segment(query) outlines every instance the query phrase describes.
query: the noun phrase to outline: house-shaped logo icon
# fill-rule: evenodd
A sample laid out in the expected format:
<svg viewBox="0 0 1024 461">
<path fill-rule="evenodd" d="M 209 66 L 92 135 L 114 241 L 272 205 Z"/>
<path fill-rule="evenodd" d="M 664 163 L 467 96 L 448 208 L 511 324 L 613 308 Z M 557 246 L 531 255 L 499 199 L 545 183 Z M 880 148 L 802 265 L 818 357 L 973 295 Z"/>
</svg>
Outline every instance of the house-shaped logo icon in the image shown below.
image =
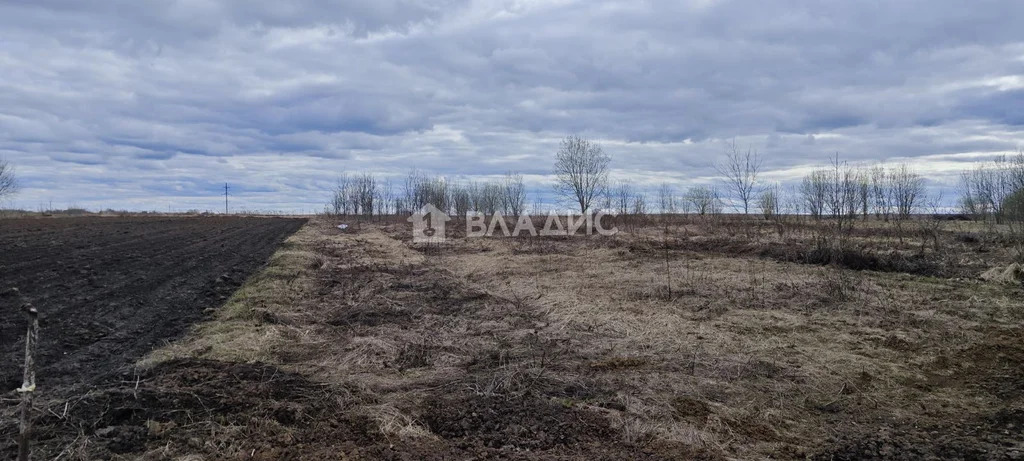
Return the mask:
<svg viewBox="0 0 1024 461">
<path fill-rule="evenodd" d="M 413 224 L 413 243 L 424 243 L 429 244 L 445 242 L 445 223 L 451 219 L 446 213 L 438 209 L 431 204 L 427 204 L 419 210 L 412 214 L 412 216 L 407 220 Z"/>
</svg>

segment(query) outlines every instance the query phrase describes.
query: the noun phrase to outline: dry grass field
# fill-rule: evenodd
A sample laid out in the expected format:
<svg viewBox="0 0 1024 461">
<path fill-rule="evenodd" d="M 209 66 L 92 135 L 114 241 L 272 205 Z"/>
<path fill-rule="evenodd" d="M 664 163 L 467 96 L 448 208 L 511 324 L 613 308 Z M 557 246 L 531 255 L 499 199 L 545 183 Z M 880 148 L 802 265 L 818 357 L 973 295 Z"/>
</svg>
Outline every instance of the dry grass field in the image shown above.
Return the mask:
<svg viewBox="0 0 1024 461">
<path fill-rule="evenodd" d="M 125 376 L 87 394 L 43 402 L 41 426 L 52 436 L 42 450 L 63 459 L 723 459 L 1004 459 L 1024 456 L 1019 432 L 1024 420 L 1024 346 L 1021 342 L 1022 284 L 1011 275 L 985 281 L 983 273 L 1003 275 L 1014 259 L 1012 249 L 975 222 L 946 223 L 933 234 L 916 225 L 901 238 L 882 222 L 859 223 L 840 247 L 823 245 L 828 224 L 795 219 L 782 229 L 761 220 L 679 218 L 619 223 L 619 235 L 536 238 L 462 238 L 454 230 L 447 245 L 413 245 L 408 224 L 366 223 L 341 231 L 337 219 L 316 218 L 287 240 L 262 272 L 249 279 L 210 319 L 195 326 L 187 337 L 155 350 Z"/>
</svg>

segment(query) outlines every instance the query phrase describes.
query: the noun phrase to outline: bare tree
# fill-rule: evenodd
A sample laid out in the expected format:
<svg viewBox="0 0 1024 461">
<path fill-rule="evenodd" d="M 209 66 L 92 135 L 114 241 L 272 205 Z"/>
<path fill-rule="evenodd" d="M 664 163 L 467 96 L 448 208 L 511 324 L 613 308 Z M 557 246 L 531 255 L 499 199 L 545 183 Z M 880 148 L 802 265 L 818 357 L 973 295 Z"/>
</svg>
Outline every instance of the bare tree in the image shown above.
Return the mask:
<svg viewBox="0 0 1024 461">
<path fill-rule="evenodd" d="M 355 202 L 357 205 L 356 213 L 371 217 L 375 209 L 374 206 L 375 200 L 378 195 L 377 182 L 374 176 L 368 173 L 364 173 L 354 178 L 354 186 Z"/>
<path fill-rule="evenodd" d="M 693 209 L 693 203 L 689 199 L 688 194 L 683 195 L 678 197 L 677 202 L 678 203 L 677 208 L 678 211 L 685 216 L 688 216 Z"/>
<path fill-rule="evenodd" d="M 451 191 L 451 201 L 457 218 L 465 218 L 467 214 L 473 206 L 473 199 L 471 192 L 475 187 L 475 183 L 468 186 L 457 184 L 452 186 Z"/>
<path fill-rule="evenodd" d="M 895 207 L 895 217 L 899 220 L 906 220 L 921 203 L 924 193 L 924 180 L 921 176 L 914 172 L 906 164 L 902 164 L 889 174 L 890 192 L 892 195 L 892 203 Z"/>
<path fill-rule="evenodd" d="M 336 215 L 347 215 L 351 212 L 350 205 L 350 189 L 351 179 L 347 174 L 343 174 L 338 177 L 331 197 L 331 201 L 329 205 L 331 211 Z"/>
<path fill-rule="evenodd" d="M 393 201 L 393 188 L 391 180 L 389 179 L 381 183 L 377 189 L 377 197 L 375 202 L 377 209 L 377 215 L 381 217 L 388 215 Z"/>
<path fill-rule="evenodd" d="M 485 214 L 493 214 L 501 209 L 502 205 L 502 198 L 504 191 L 502 187 L 497 184 L 488 182 L 484 184 L 480 190 L 480 197 L 479 199 L 480 207 L 476 210 Z"/>
<path fill-rule="evenodd" d="M 694 211 L 702 216 L 710 214 L 718 214 L 720 211 L 720 202 L 718 193 L 716 188 L 707 186 L 695 186 L 688 190 L 685 198 L 687 202 L 691 204 Z"/>
<path fill-rule="evenodd" d="M 676 207 L 674 192 L 671 186 L 666 183 L 662 183 L 658 189 L 659 211 L 663 214 L 675 213 Z"/>
<path fill-rule="evenodd" d="M 518 216 L 522 214 L 525 208 L 526 200 L 526 193 L 522 175 L 518 173 L 509 172 L 505 174 L 502 185 L 503 191 L 502 198 L 502 202 L 505 215 L 512 216 Z"/>
<path fill-rule="evenodd" d="M 846 219 L 856 215 L 858 208 L 858 194 L 859 172 L 840 159 L 838 153 L 832 159 L 832 165 L 827 171 L 828 178 L 827 185 L 827 199 L 826 203 L 828 210 L 832 217 L 840 220 L 840 228 Z"/>
<path fill-rule="evenodd" d="M 888 174 L 883 166 L 877 165 L 869 171 L 870 178 L 872 203 L 873 210 L 876 216 L 883 219 L 888 222 L 890 217 L 890 213 L 892 208 Z"/>
<path fill-rule="evenodd" d="M 803 200 L 803 204 L 809 215 L 816 219 L 820 219 L 824 214 L 827 199 L 829 191 L 829 176 L 827 170 L 815 170 L 803 178 L 800 187 L 800 194 Z"/>
<path fill-rule="evenodd" d="M 780 190 L 782 200 L 781 203 L 782 214 L 791 215 L 798 215 L 804 212 L 804 202 L 799 193 L 799 188 L 796 186 L 791 186 L 783 190 Z"/>
<path fill-rule="evenodd" d="M 390 182 L 386 186 L 386 190 L 381 190 L 376 179 L 372 174 L 365 173 L 354 176 L 343 174 L 338 177 L 328 208 L 333 213 L 339 215 L 358 215 L 371 216 L 375 213 L 383 214 L 390 198 Z"/>
<path fill-rule="evenodd" d="M 867 220 L 870 211 L 872 199 L 871 195 L 872 187 L 869 173 L 862 170 L 859 172 L 857 188 L 859 206 L 860 206 L 863 219 Z"/>
<path fill-rule="evenodd" d="M 600 145 L 578 136 L 571 135 L 562 140 L 560 147 L 556 155 L 555 171 L 557 176 L 557 191 L 565 198 L 576 202 L 580 208 L 581 213 L 585 213 L 590 209 L 594 199 L 602 195 L 607 188 L 610 157 L 604 153 Z"/>
<path fill-rule="evenodd" d="M 831 166 L 825 172 L 827 191 L 826 207 L 832 219 L 831 223 L 835 231 L 840 237 L 840 242 L 844 234 L 850 231 L 858 213 L 859 205 L 859 185 L 862 181 L 862 173 L 845 162 L 840 160 L 838 152 L 832 158 Z"/>
<path fill-rule="evenodd" d="M 643 216 L 647 214 L 647 201 L 646 196 L 643 192 L 638 192 L 633 195 L 632 206 L 632 214 L 636 216 Z"/>
<path fill-rule="evenodd" d="M 978 175 L 986 173 L 980 167 L 962 172 L 960 176 L 959 192 L 960 196 L 959 203 L 962 213 L 970 215 L 975 219 L 985 219 L 990 213 L 991 209 L 987 199 L 979 188 L 979 182 Z"/>
<path fill-rule="evenodd" d="M 425 175 L 414 169 L 406 177 L 403 182 L 402 214 L 407 214 L 412 213 L 419 209 L 426 204 L 425 199 L 422 195 L 423 185 L 428 179 Z"/>
<path fill-rule="evenodd" d="M 413 170 L 405 179 L 403 183 L 403 196 L 401 200 L 401 208 L 403 213 L 411 213 L 429 204 L 444 212 L 452 212 L 453 208 L 452 199 L 452 181 L 442 177 L 435 177 Z"/>
<path fill-rule="evenodd" d="M 544 205 L 542 199 L 539 197 L 535 197 L 531 207 L 530 213 L 533 215 L 539 215 L 544 214 Z"/>
<path fill-rule="evenodd" d="M 10 196 L 17 192 L 18 188 L 18 183 L 15 176 L 14 167 L 7 160 L 0 158 L 0 199 Z"/>
<path fill-rule="evenodd" d="M 744 214 L 748 214 L 750 205 L 753 198 L 754 190 L 758 180 L 758 175 L 762 164 L 762 160 L 756 151 L 750 149 L 740 153 L 734 141 L 730 146 L 730 150 L 727 154 L 725 160 L 717 166 L 718 171 L 724 176 L 727 187 L 734 196 L 742 203 Z"/>
<path fill-rule="evenodd" d="M 849 231 L 856 216 L 863 213 L 867 186 L 869 180 L 867 175 L 861 170 L 850 166 L 836 155 L 832 158 L 830 167 L 815 170 L 804 177 L 799 187 L 799 192 L 804 209 L 815 219 L 830 218 L 829 222 L 832 229 L 839 237 L 844 232 Z"/>
<path fill-rule="evenodd" d="M 616 208 L 619 215 L 625 215 L 629 214 L 632 200 L 634 193 L 631 184 L 625 181 L 618 182 L 612 191 L 613 201 L 613 206 Z"/>
</svg>

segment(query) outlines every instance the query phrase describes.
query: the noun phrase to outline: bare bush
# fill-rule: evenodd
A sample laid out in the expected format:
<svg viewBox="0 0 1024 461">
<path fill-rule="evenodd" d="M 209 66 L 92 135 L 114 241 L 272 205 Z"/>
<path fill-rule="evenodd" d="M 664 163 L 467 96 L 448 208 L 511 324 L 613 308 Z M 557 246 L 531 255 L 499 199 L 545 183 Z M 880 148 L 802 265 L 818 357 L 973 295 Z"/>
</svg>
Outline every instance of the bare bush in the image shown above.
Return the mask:
<svg viewBox="0 0 1024 461">
<path fill-rule="evenodd" d="M 921 236 L 921 252 L 923 253 L 927 245 L 930 243 L 933 250 L 937 252 L 942 251 L 941 240 L 941 236 L 945 226 L 946 221 L 938 218 L 942 207 L 942 194 L 940 193 L 931 197 L 925 197 L 922 202 L 930 216 L 925 216 L 920 219 L 916 220 Z"/>
<path fill-rule="evenodd" d="M 1002 223 L 1005 217 L 1003 208 L 1008 198 L 1016 192 L 1024 188 L 1024 151 L 1019 151 L 1014 157 L 1000 156 L 991 162 L 978 165 L 974 169 L 963 172 L 960 179 L 960 190 L 961 196 L 959 202 L 961 210 L 980 219 L 993 218 L 996 223 Z"/>
<path fill-rule="evenodd" d="M 504 191 L 500 185 L 493 183 L 485 183 L 480 189 L 480 195 L 477 201 L 478 205 L 474 210 L 486 214 L 494 214 L 502 208 L 502 199 Z"/>
<path fill-rule="evenodd" d="M 349 214 L 348 192 L 348 175 L 341 175 L 337 180 L 328 207 L 331 212 L 336 215 L 345 215 Z"/>
<path fill-rule="evenodd" d="M 883 166 L 877 165 L 870 170 L 870 179 L 872 202 L 872 207 L 876 216 L 888 222 L 890 217 L 890 212 L 892 208 L 891 199 L 891 195 L 889 189 L 888 173 Z"/>
<path fill-rule="evenodd" d="M 958 187 L 960 196 L 958 203 L 961 212 L 972 217 L 977 220 L 984 219 L 991 214 L 992 210 L 988 198 L 983 192 L 980 187 L 983 179 L 978 176 L 986 174 L 984 170 L 980 168 L 976 168 L 961 173 Z"/>
<path fill-rule="evenodd" d="M 841 247 L 846 236 L 851 231 L 858 212 L 863 210 L 862 190 L 865 179 L 864 173 L 840 160 L 837 153 L 833 158 L 830 167 L 816 170 L 804 177 L 800 186 L 801 199 L 810 215 L 816 219 L 828 218 L 828 228 L 831 235 L 823 236 L 829 243 Z"/>
<path fill-rule="evenodd" d="M 763 217 L 767 220 L 769 220 L 781 213 L 781 201 L 780 194 L 781 188 L 777 185 L 773 185 L 766 188 L 761 194 L 758 200 L 758 207 L 760 210 Z"/>
<path fill-rule="evenodd" d="M 518 173 L 508 172 L 505 176 L 502 185 L 502 202 L 505 215 L 514 216 L 519 216 L 525 211 L 526 193 L 522 175 Z"/>
<path fill-rule="evenodd" d="M 403 185 L 403 194 L 401 212 L 408 214 L 420 209 L 429 203 L 442 211 L 452 211 L 452 183 L 443 177 L 433 177 L 413 169 L 405 179 Z"/>
<path fill-rule="evenodd" d="M 473 200 L 472 191 L 474 191 L 476 187 L 475 183 L 468 186 L 464 185 L 453 185 L 450 192 L 452 205 L 457 217 L 465 217 L 469 211 L 473 210 Z"/>
<path fill-rule="evenodd" d="M 692 205 L 693 211 L 701 216 L 718 214 L 721 210 L 721 203 L 717 189 L 712 186 L 696 186 L 690 188 L 685 197 L 685 201 Z"/>
<path fill-rule="evenodd" d="M 355 212 L 365 216 L 372 216 L 375 209 L 374 206 L 375 200 L 378 196 L 377 182 L 374 176 L 370 174 L 365 173 L 356 177 L 353 182 L 353 192 L 355 195 L 354 200 L 357 206 Z"/>
<path fill-rule="evenodd" d="M 332 194 L 328 207 L 331 212 L 338 215 L 360 215 L 369 217 L 375 214 L 380 215 L 386 212 L 387 205 L 385 197 L 391 194 L 390 182 L 388 184 L 386 193 L 379 188 L 378 182 L 372 174 L 365 173 L 353 176 L 345 174 L 339 176 Z"/>
<path fill-rule="evenodd" d="M 1024 263 L 1024 188 L 1021 188 L 1006 198 L 1003 204 L 1004 217 L 1009 229 L 1015 252 L 1015 256 L 1018 262 Z"/>
</svg>

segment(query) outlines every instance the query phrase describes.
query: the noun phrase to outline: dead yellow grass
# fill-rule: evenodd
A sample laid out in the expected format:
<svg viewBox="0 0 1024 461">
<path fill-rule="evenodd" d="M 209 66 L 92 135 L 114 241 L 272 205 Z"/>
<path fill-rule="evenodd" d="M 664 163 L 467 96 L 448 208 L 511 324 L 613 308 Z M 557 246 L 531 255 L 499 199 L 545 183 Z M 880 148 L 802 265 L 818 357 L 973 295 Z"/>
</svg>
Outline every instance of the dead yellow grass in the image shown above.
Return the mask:
<svg viewBox="0 0 1024 461">
<path fill-rule="evenodd" d="M 528 299 L 545 312 L 550 323 L 540 334 L 575 343 L 576 360 L 589 362 L 605 386 L 616 389 L 626 408 L 614 416 L 624 424 L 640 425 L 659 438 L 721 449 L 745 458 L 776 453 L 781 445 L 812 447 L 823 438 L 822 428 L 836 411 L 853 408 L 869 413 L 883 408 L 891 415 L 912 416 L 921 412 L 918 404 L 923 398 L 953 413 L 977 410 L 978 400 L 956 392 L 925 395 L 907 384 L 922 381 L 921 366 L 965 340 L 976 341 L 981 335 L 974 330 L 1002 313 L 991 304 L 979 305 L 971 294 L 975 284 L 889 274 L 876 274 L 751 258 L 671 253 L 667 263 L 662 253 L 636 255 L 620 246 L 594 246 L 584 240 L 568 243 L 556 242 L 557 252 L 531 252 L 529 242 L 493 239 L 459 242 L 479 251 L 453 251 L 446 265 L 467 280 L 502 296 Z M 670 402 L 683 396 L 698 398 L 714 409 L 698 420 L 682 417 Z M 626 242 L 644 240 L 657 247 L 657 228 L 642 233 L 616 237 Z M 831 284 L 848 284 L 849 298 L 837 299 L 829 294 Z M 999 404 L 991 399 L 983 403 L 991 408 Z"/>
<path fill-rule="evenodd" d="M 989 329 L 1021 320 L 1021 303 L 1006 288 L 973 281 L 865 272 L 710 252 L 659 250 L 660 229 L 647 228 L 606 241 L 585 238 L 542 241 L 468 238 L 426 253 L 372 225 L 351 233 L 338 232 L 329 222 L 315 219 L 289 239 L 262 273 L 247 282 L 210 321 L 196 327 L 188 338 L 151 353 L 144 365 L 179 357 L 267 362 L 321 381 L 351 385 L 369 397 L 354 410 L 376 422 L 381 433 L 396 440 L 438 439 L 421 420 L 422 403 L 455 391 L 487 396 L 516 394 L 533 385 L 595 388 L 592 397 L 558 397 L 567 406 L 582 406 L 606 415 L 626 443 L 640 445 L 660 440 L 718 451 L 739 458 L 800 457 L 820 448 L 837 422 L 900 418 L 934 420 L 996 409 L 1002 404 L 990 395 L 959 387 L 928 388 L 934 363 L 985 337 Z M 674 229 L 673 233 L 701 239 L 702 229 Z"/>
</svg>

